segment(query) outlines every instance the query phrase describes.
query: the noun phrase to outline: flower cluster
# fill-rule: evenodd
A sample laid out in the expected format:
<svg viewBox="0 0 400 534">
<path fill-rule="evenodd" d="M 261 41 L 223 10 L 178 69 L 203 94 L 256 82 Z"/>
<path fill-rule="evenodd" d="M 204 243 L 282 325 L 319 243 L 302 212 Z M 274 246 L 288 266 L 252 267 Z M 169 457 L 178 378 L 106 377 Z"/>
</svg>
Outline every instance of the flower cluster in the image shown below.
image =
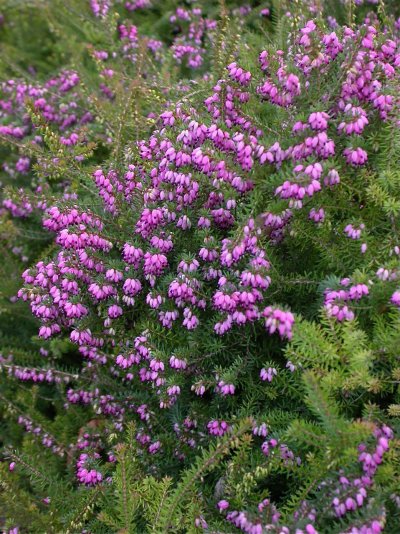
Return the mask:
<svg viewBox="0 0 400 534">
<path fill-rule="evenodd" d="M 322 34 L 311 21 L 300 32 L 293 64 L 288 56 L 279 51 L 273 59 L 267 52 L 260 54 L 261 75 L 242 69 L 237 61 L 227 66 L 228 80 L 219 80 L 204 105 L 212 120 L 203 120 L 198 111 L 179 105 L 160 114 L 159 127 L 148 139 L 137 143 L 138 156 L 123 169 L 95 170 L 93 179 L 104 204 L 103 214 L 96 215 L 75 206 L 54 206 L 46 210 L 44 227 L 57 233 L 58 256 L 48 263 L 41 262 L 24 273 L 25 287 L 19 293 L 42 323 L 39 335 L 46 339 L 66 329 L 86 360 L 105 366 L 112 352 L 116 367 L 115 373 L 120 379 L 148 385 L 161 409 L 172 408 L 182 394 L 192 391 L 202 397 L 209 388 L 209 382 L 200 377 L 211 369 L 172 354 L 158 355 L 157 342 L 144 331 L 144 316 L 166 332 L 178 333 L 179 329 L 221 336 L 249 325 L 262 326 L 268 334 L 291 340 L 295 315 L 270 302 L 268 295 L 273 278 L 267 250 L 284 239 L 297 215 L 306 205 L 310 218 L 322 225 L 327 215 L 326 208 L 310 208 L 316 197 L 339 187 L 341 179 L 335 167 L 339 157 L 345 163 L 348 151 L 346 136 L 360 137 L 378 111 L 382 120 L 390 120 L 394 101 L 387 98 L 384 112 L 378 96 L 388 89 L 398 57 L 367 25 L 337 34 Z M 303 95 L 304 87 L 312 87 L 320 68 L 324 73 L 338 61 L 347 66 L 335 102 L 308 115 L 305 121 L 294 115 L 287 129 L 293 133 L 285 149 L 278 141 L 269 146 L 262 143 L 263 133 L 241 109 L 254 97 L 262 105 L 290 108 Z M 265 212 L 244 220 L 241 215 L 253 190 L 257 187 L 252 178 L 254 171 L 267 165 L 270 173 L 291 174 L 270 192 L 287 205 L 277 213 Z M 342 290 L 326 290 L 324 306 L 328 315 L 340 321 L 353 319 L 355 314 L 349 305 L 370 293 L 366 284 L 351 285 L 345 279 Z M 229 430 L 229 423 L 216 418 L 204 422 L 209 434 L 221 436 Z M 213 392 L 222 397 L 237 396 L 233 381 L 218 380 Z M 352 239 L 358 239 L 365 225 L 355 227 L 349 222 L 344 233 Z M 272 367 L 261 371 L 261 379 L 271 382 L 278 371 Z M 139 441 L 150 447 L 150 435 L 144 427 Z M 69 402 L 86 402 L 86 395 L 69 394 Z M 200 14 L 179 11 L 176 18 L 188 20 Z M 150 453 L 158 451 L 158 439 L 154 439 Z M 109 412 L 118 417 L 124 412 L 110 407 Z M 293 461 L 290 451 L 284 450 L 281 456 Z M 136 33 L 123 27 L 125 38 Z M 274 445 L 265 441 L 265 454 Z M 132 322 L 138 325 L 132 340 Z M 86 403 L 92 402 L 89 391 Z M 349 105 L 357 99 L 359 106 Z M 347 54 L 348 65 L 341 54 Z"/>
<path fill-rule="evenodd" d="M 203 65 L 205 52 L 205 41 L 213 40 L 213 35 L 217 26 L 217 22 L 212 19 L 204 18 L 201 9 L 197 7 L 189 10 L 179 6 L 176 11 L 170 18 L 171 24 L 183 24 L 186 28 L 174 41 L 171 48 L 174 58 L 178 64 L 184 63 L 192 69 L 197 69 Z"/>
<path fill-rule="evenodd" d="M 88 486 L 93 486 L 98 484 L 102 482 L 103 476 L 100 472 L 93 468 L 90 468 L 90 463 L 94 460 L 98 460 L 101 456 L 97 453 L 93 453 L 91 456 L 86 453 L 82 453 L 79 458 L 76 464 L 76 475 L 79 483 L 84 484 Z"/>
<path fill-rule="evenodd" d="M 354 319 L 354 313 L 347 303 L 357 301 L 370 293 L 367 285 L 363 284 L 350 285 L 350 279 L 344 279 L 340 282 L 342 286 L 348 287 L 348 289 L 333 290 L 329 289 L 325 291 L 324 306 L 328 316 L 336 318 L 336 320 L 341 321 L 347 320 L 350 321 Z"/>
<path fill-rule="evenodd" d="M 61 70 L 58 75 L 49 78 L 42 84 L 37 83 L 33 84 L 11 79 L 1 83 L 0 90 L 0 134 L 18 140 L 18 147 L 11 151 L 8 159 L 4 162 L 2 167 L 13 186 L 23 185 L 15 196 L 4 195 L 2 202 L 3 209 L 7 210 L 13 217 L 26 217 L 36 210 L 43 211 L 47 206 L 45 199 L 49 190 L 49 184 L 45 182 L 32 188 L 36 196 L 29 195 L 31 187 L 26 188 L 26 183 L 35 160 L 27 156 L 31 152 L 40 154 L 44 141 L 43 136 L 39 135 L 37 123 L 42 120 L 60 134 L 60 143 L 71 151 L 76 144 L 86 145 L 91 139 L 89 126 L 95 118 L 88 108 L 89 104 L 82 93 L 80 78 L 75 71 L 67 70 Z M 32 108 L 28 114 L 27 101 L 31 101 Z M 45 164 L 38 155 L 38 161 L 45 169 Z M 52 161 L 56 166 L 57 158 Z"/>
<path fill-rule="evenodd" d="M 129 528 L 236 529 L 249 533 L 317 534 L 328 528 L 346 534 L 381 532 L 398 496 L 390 483 L 391 503 L 374 477 L 384 461 L 394 481 L 398 476 L 394 431 L 375 420 L 388 421 L 398 414 L 396 328 L 400 308 L 396 153 L 383 139 L 391 137 L 398 144 L 400 23 L 379 25 L 379 17 L 370 12 L 360 25 L 353 16 L 354 1 L 347 18 L 355 23 L 342 27 L 335 19 L 307 19 L 319 6 L 314 0 L 295 3 L 282 15 L 280 35 L 290 28 L 287 38 L 264 50 L 267 41 L 259 35 L 237 47 L 237 26 L 248 16 L 252 31 L 268 30 L 278 12 L 276 6 L 223 8 L 218 22 L 206 7 L 178 7 L 147 34 L 160 7 L 150 1 L 89 0 L 85 37 L 93 31 L 97 45 L 84 46 L 85 61 L 90 65 L 91 80 L 82 71 L 63 70 L 42 84 L 5 81 L 0 102 L 0 135 L 18 147 L 8 154 L 2 170 L 15 185 L 32 180 L 29 194 L 23 187 L 6 194 L 1 211 L 13 228 L 27 228 L 29 246 L 7 246 L 14 260 L 27 263 L 30 249 L 37 265 L 25 265 L 18 303 L 13 289 L 12 306 L 31 310 L 24 350 L 15 359 L 0 357 L 11 414 L 17 411 L 22 428 L 68 465 L 74 457 L 75 469 L 63 469 L 82 487 L 78 497 L 103 494 L 101 506 L 118 503 L 120 495 L 103 482 L 141 484 L 140 519 L 133 508 Z M 375 445 L 359 444 L 358 464 L 352 459 L 351 449 L 374 428 Z M 50 399 L 57 414 L 45 425 L 42 409 Z M 43 228 L 29 235 L 32 216 L 39 210 Z M 31 347 L 40 343 L 46 364 L 34 360 Z M 98 513 L 90 529 L 113 516 Z M 173 81 L 178 77 L 176 88 L 164 83 L 167 70 Z M 116 467 L 127 451 L 128 470 Z M 34 396 L 26 416 L 19 406 Z M 190 478 L 196 493 L 181 490 Z M 166 483 L 160 507 L 158 491 Z M 209 509 L 215 480 L 214 498 L 217 504 Z M 176 506 L 164 514 L 163 503 Z M 146 492 L 154 491 L 151 507 Z"/>
<path fill-rule="evenodd" d="M 333 481 L 324 481 L 320 484 L 319 491 L 324 492 L 333 485 L 333 497 L 331 503 L 335 518 L 343 520 L 344 516 L 370 504 L 367 493 L 372 487 L 374 482 L 373 478 L 378 467 L 382 462 L 384 454 L 389 450 L 389 443 L 393 436 L 393 430 L 384 425 L 376 428 L 374 434 L 376 441 L 375 451 L 369 453 L 365 444 L 359 444 L 360 455 L 358 459 L 362 467 L 363 474 L 358 477 L 349 477 L 342 473 L 339 477 L 338 483 Z M 318 525 L 326 512 L 323 504 L 320 511 L 312 502 L 303 501 L 298 509 L 294 512 L 291 524 L 281 525 L 281 514 L 276 507 L 269 499 L 265 499 L 259 504 L 255 513 L 230 511 L 231 505 L 228 500 L 222 499 L 217 503 L 217 507 L 220 512 L 226 514 L 225 519 L 244 532 L 254 534 L 262 534 L 266 532 L 276 532 L 288 534 L 296 529 L 297 534 L 316 534 L 320 531 Z M 365 524 L 358 526 L 358 521 L 354 520 L 354 525 L 342 532 L 354 534 L 378 534 L 383 531 L 384 522 L 384 518 L 372 518 Z M 277 440 L 269 440 L 274 442 L 273 447 L 277 445 Z"/>
<path fill-rule="evenodd" d="M 55 454 L 63 458 L 65 454 L 65 449 L 54 440 L 56 439 L 43 429 L 40 425 L 36 424 L 29 418 L 25 416 L 21 415 L 17 419 L 18 424 L 22 426 L 25 432 L 30 433 L 36 438 L 40 440 L 40 442 L 43 446 L 48 448 Z"/>
</svg>

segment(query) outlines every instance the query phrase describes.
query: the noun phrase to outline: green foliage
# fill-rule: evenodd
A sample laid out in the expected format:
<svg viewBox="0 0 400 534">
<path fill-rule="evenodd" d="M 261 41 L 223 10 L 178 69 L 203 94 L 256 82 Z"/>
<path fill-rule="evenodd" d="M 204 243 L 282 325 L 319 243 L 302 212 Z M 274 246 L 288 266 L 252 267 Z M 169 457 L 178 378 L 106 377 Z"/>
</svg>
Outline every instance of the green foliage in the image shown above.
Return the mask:
<svg viewBox="0 0 400 534">
<path fill-rule="evenodd" d="M 214 310 L 204 319 L 204 329 L 164 329 L 157 321 L 157 310 L 131 307 L 121 320 L 125 334 L 102 354 L 81 354 L 66 333 L 47 341 L 37 337 L 38 323 L 25 301 L 16 299 L 23 271 L 40 261 L 51 262 L 60 250 L 41 222 L 44 206 L 67 205 L 99 216 L 115 246 L 107 255 L 113 269 L 130 273 L 119 252 L 125 242 L 135 242 L 134 217 L 143 209 L 139 195 L 121 205 L 119 214 L 106 213 L 91 175 L 99 167 L 123 174 L 130 163 L 140 161 L 135 171 L 147 177 L 154 163 L 139 157 L 138 141 L 154 133 L 162 111 L 177 108 L 190 115 L 194 109 L 208 127 L 214 120 L 201 110 L 217 81 L 226 78 L 226 66 L 234 60 L 254 74 L 241 113 L 263 132 L 258 140 L 267 148 L 278 140 L 283 150 L 293 145 L 293 120 L 307 121 L 310 113 L 335 104 L 343 73 L 340 61 L 314 80 L 293 106 L 279 107 L 261 99 L 256 89 L 267 77 L 258 68 L 258 53 L 265 48 L 278 66 L 279 49 L 288 52 L 294 72 L 297 33 L 311 17 L 327 32 L 326 16 L 353 27 L 373 8 L 350 1 L 271 1 L 269 16 L 260 16 L 264 6 L 254 0 L 249 14 L 241 1 L 184 3 L 185 10 L 199 5 L 212 29 L 199 39 L 204 62 L 195 70 L 177 60 L 174 45 L 185 43 L 191 24 L 183 19 L 169 20 L 182 3 L 175 0 L 152 1 L 147 8 L 130 12 L 117 0 L 105 17 L 95 17 L 87 0 L 4 0 L 0 7 L 1 81 L 14 79 L 39 91 L 23 99 L 14 114 L 0 113 L 0 124 L 28 127 L 22 139 L 0 134 L 2 196 L 18 206 L 30 204 L 33 212 L 15 216 L 3 207 L 0 213 L 0 440 L 0 528 L 7 534 L 17 525 L 21 533 L 161 533 L 238 532 L 217 507 L 220 500 L 229 500 L 229 510 L 244 510 L 255 523 L 260 519 L 258 505 L 268 498 L 271 503 L 262 520 L 269 523 L 276 504 L 290 532 L 304 532 L 311 512 L 317 510 L 317 531 L 342 534 L 375 519 L 386 524 L 384 532 L 397 532 L 400 516 L 400 314 L 389 301 L 398 286 L 400 233 L 400 130 L 397 116 L 384 123 L 376 112 L 360 141 L 368 153 L 368 166 L 353 168 L 337 155 L 330 160 L 341 176 L 341 187 L 321 189 L 317 200 L 305 198 L 302 211 L 291 205 L 291 222 L 275 241 L 260 231 L 259 241 L 272 268 L 268 300 L 296 313 L 292 339 L 266 335 L 264 325 L 253 323 L 219 337 L 214 332 Z M 276 187 L 293 178 L 292 162 L 283 161 L 281 166 L 254 166 L 249 175 L 255 186 L 249 196 L 228 192 L 236 202 L 237 225 L 225 234 L 238 242 L 250 217 L 261 229 L 263 213 L 281 214 L 289 204 L 275 195 Z M 385 424 L 395 432 L 363 509 L 338 520 L 331 508 L 341 474 L 352 481 L 363 475 L 357 446 L 376 447 L 374 435 Z M 136 370 L 129 379 L 115 364 L 116 356 L 145 333 L 152 357 L 168 368 L 171 355 L 190 363 L 164 383 L 147 385 Z M 323 307 L 325 292 L 344 288 L 344 278 L 369 287 L 368 296 L 351 304 L 357 316 L 353 321 L 336 321 Z M 45 87 L 56 110 L 77 109 L 79 142 L 70 146 L 62 140 L 76 130 L 49 119 L 49 113 L 34 102 Z M 174 241 L 173 269 L 183 259 L 193 259 L 209 234 L 208 230 L 192 228 Z M 77 460 L 83 450 L 95 455 L 90 467 L 103 475 L 96 486 L 77 484 Z M 100 338 L 106 331 L 108 302 L 98 302 L 81 326 Z M 369 18 L 392 35 L 399 5 L 380 1 Z M 60 92 L 51 85 L 64 71 L 77 71 L 80 82 L 69 92 Z M 348 224 L 365 224 L 366 251 L 360 254 L 360 241 L 347 238 L 343 231 Z M 137 40 L 132 49 L 123 49 L 118 26 L 137 26 Z M 180 387 L 180 394 L 167 409 L 160 409 L 161 389 Z M 215 419 L 226 421 L 230 429 L 218 438 L 209 434 L 207 424 Z M 211 190 L 209 177 L 184 165 L 193 172 L 207 195 Z M 310 208 L 325 208 L 325 219 L 317 224 L 309 219 Z M 339 154 L 351 141 L 336 133 L 332 134 Z M 235 395 L 216 395 L 220 383 L 235 385 Z M 175 276 L 170 272 L 156 289 L 166 294 Z M 70 391 L 87 393 L 89 401 L 66 401 Z M 14 172 L 20 157 L 31 159 L 27 172 Z M 271 381 L 260 381 L 261 368 L 276 370 Z M 397 73 L 386 88 L 399 99 Z M 213 143 L 202 145 L 207 155 L 222 157 Z M 162 141 L 175 143 L 174 134 L 163 128 Z M 223 156 L 234 169 L 234 158 L 227 150 Z M 109 56 L 105 64 L 97 53 L 105 50 Z M 388 270 L 386 280 L 376 274 L 380 268 Z M 148 45 L 156 39 L 161 47 L 155 51 Z M 6 109 L 10 92 L 0 95 Z M 152 455 L 147 445 L 162 444 Z M 143 186 L 152 195 L 151 180 Z M 31 424 L 29 433 L 24 431 L 24 420 Z M 29 371 L 36 379 L 20 378 Z M 88 112 L 92 120 L 78 122 Z"/>
</svg>

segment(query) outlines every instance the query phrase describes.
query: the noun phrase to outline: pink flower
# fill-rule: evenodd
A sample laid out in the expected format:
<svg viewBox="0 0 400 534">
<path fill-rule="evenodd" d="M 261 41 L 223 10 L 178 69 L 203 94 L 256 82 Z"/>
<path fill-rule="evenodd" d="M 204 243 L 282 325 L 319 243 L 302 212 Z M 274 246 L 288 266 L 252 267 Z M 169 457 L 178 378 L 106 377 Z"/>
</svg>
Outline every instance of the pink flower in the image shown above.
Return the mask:
<svg viewBox="0 0 400 534">
<path fill-rule="evenodd" d="M 262 368 L 260 372 L 260 378 L 264 381 L 272 382 L 274 376 L 277 376 L 277 370 L 274 368 L 269 367 L 268 369 Z"/>
<path fill-rule="evenodd" d="M 400 291 L 395 291 L 392 295 L 390 301 L 396 306 L 400 308 Z"/>
<path fill-rule="evenodd" d="M 108 308 L 108 316 L 111 318 L 116 318 L 122 315 L 123 313 L 123 311 L 121 307 L 117 305 L 113 305 Z"/>
<path fill-rule="evenodd" d="M 229 502 L 226 500 L 220 500 L 217 504 L 217 506 L 220 512 L 229 508 Z"/>
</svg>

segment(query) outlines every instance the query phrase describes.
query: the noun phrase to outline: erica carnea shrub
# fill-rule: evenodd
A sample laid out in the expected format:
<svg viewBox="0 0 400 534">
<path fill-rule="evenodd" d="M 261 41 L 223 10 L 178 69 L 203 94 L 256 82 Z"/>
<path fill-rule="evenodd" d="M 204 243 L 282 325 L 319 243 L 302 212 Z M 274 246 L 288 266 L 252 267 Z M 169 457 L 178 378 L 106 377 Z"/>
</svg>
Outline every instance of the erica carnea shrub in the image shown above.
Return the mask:
<svg viewBox="0 0 400 534">
<path fill-rule="evenodd" d="M 52 192 L 40 206 L 43 232 L 51 246 L 23 273 L 18 306 L 29 306 L 38 323 L 37 336 L 19 346 L 5 346 L 0 360 L 6 392 L 1 396 L 8 425 L 3 467 L 7 527 L 40 533 L 43 525 L 55 532 L 134 532 L 363 533 L 396 532 L 399 516 L 399 362 L 400 254 L 399 117 L 400 24 L 393 7 L 369 2 L 315 6 L 312 2 L 254 7 L 221 3 L 219 13 L 211 6 L 169 5 L 169 15 L 161 22 L 158 2 L 85 2 L 86 15 L 97 35 L 88 49 L 92 67 L 68 69 L 39 88 L 5 81 L 3 135 L 19 139 L 52 128 L 31 172 Z M 10 217 L 29 217 L 25 200 L 8 198 L 2 202 Z M 21 504 L 40 499 L 31 514 L 22 513 L 9 495 L 16 486 Z M 20 175 L 29 171 L 19 147 L 11 156 Z M 62 76 L 74 77 L 72 92 L 64 98 Z M 88 94 L 86 82 L 91 71 L 97 95 Z M 176 86 L 164 87 L 167 67 Z M 51 186 L 51 176 L 62 171 L 63 179 Z"/>
</svg>

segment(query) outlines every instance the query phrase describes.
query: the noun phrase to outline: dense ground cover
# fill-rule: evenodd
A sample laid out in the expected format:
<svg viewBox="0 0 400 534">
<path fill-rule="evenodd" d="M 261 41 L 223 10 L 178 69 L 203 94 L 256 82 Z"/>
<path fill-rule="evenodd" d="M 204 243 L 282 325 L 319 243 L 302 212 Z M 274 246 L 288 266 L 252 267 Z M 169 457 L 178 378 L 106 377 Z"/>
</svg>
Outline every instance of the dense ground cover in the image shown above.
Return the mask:
<svg viewBox="0 0 400 534">
<path fill-rule="evenodd" d="M 1 7 L 0 114 L 1 193 L 0 370 L 0 526 L 5 533 L 224 532 L 275 533 L 397 533 L 400 525 L 400 280 L 400 17 L 398 2 L 359 0 L 249 2 L 109 1 L 9 0 Z"/>
</svg>

